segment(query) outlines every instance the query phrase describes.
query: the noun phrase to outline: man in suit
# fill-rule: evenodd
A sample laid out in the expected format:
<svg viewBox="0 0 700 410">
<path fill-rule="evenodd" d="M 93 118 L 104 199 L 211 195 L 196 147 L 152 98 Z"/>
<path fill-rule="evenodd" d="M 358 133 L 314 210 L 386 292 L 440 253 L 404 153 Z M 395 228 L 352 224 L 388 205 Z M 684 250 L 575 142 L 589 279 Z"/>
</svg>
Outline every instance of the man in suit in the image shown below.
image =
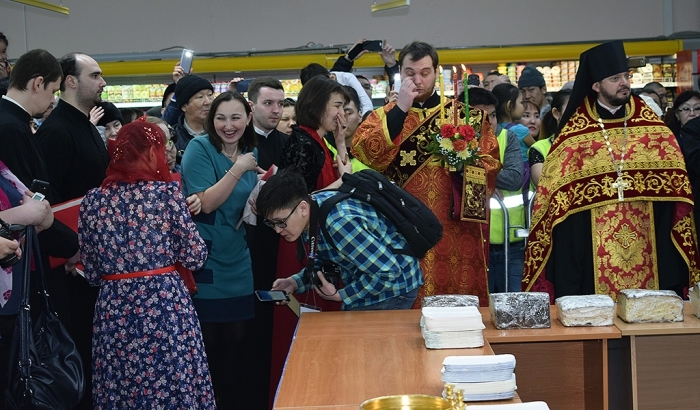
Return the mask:
<svg viewBox="0 0 700 410">
<path fill-rule="evenodd" d="M 61 68 L 56 59 L 51 54 L 44 50 L 37 49 L 24 54 L 17 62 L 20 70 L 12 76 L 7 94 L 0 101 L 0 158 L 8 167 L 26 186 L 30 186 L 34 178 L 45 180 L 48 176 L 37 143 L 30 130 L 29 123 L 34 118 L 42 118 L 43 114 L 51 107 L 54 101 L 54 93 L 58 90 L 62 77 Z"/>
<path fill-rule="evenodd" d="M 248 97 L 253 116 L 252 123 L 257 137 L 258 163 L 261 168 L 267 169 L 274 164 L 279 164 L 282 150 L 288 136 L 276 129 L 283 112 L 284 90 L 280 81 L 273 77 L 258 77 L 251 82 L 248 89 Z M 257 226 L 245 225 L 252 263 L 255 289 L 269 289 L 276 278 L 278 255 L 279 236 L 270 228 L 264 225 L 263 218 L 258 216 Z M 260 389 L 253 394 L 266 400 L 260 402 L 260 408 L 268 407 L 267 399 L 270 392 L 270 370 L 272 354 L 274 305 L 256 302 L 256 315 L 255 320 L 256 335 L 251 357 L 259 364 L 255 367 L 261 370 L 255 375 L 251 375 L 253 388 Z"/>
<path fill-rule="evenodd" d="M 97 62 L 87 54 L 71 53 L 59 59 L 64 76 L 60 87 L 61 91 L 60 100 L 57 106 L 40 128 L 36 136 L 48 171 L 48 181 L 51 186 L 54 198 L 60 203 L 84 196 L 88 190 L 99 186 L 104 179 L 109 160 L 106 147 L 97 129 L 89 120 L 90 110 L 101 102 L 101 94 L 106 83 L 102 77 L 102 72 Z M 91 353 L 93 312 L 97 294 L 97 288 L 91 288 L 82 276 L 65 276 L 66 285 L 70 292 L 69 304 L 70 324 L 69 330 L 83 359 L 85 373 L 90 375 L 92 362 Z M 79 408 L 92 408 L 91 394 L 87 394 Z M 86 377 L 86 391 L 91 392 L 91 377 Z"/>
<path fill-rule="evenodd" d="M 33 179 L 48 180 L 49 174 L 37 143 L 28 123 L 34 118 L 40 118 L 53 106 L 55 93 L 58 89 L 63 77 L 61 67 L 55 57 L 45 50 L 37 49 L 26 53 L 18 59 L 12 74 L 7 94 L 0 99 L 0 159 L 23 184 L 30 188 Z M 42 251 L 56 257 L 68 258 L 72 267 L 79 259 L 77 235 L 59 221 L 55 221 L 52 227 L 42 232 L 39 236 Z M 56 202 L 55 198 L 47 197 L 52 203 Z M 61 310 L 60 304 L 56 305 L 57 310 Z"/>
<path fill-rule="evenodd" d="M 97 62 L 86 54 L 72 53 L 61 58 L 60 62 L 65 77 L 61 85 L 60 102 L 38 131 L 37 136 L 49 174 L 49 181 L 58 201 L 62 202 L 84 196 L 89 189 L 99 186 L 103 181 L 109 161 L 107 150 L 97 129 L 89 120 L 90 110 L 101 102 L 101 94 L 106 83 L 102 77 L 102 72 Z"/>
<path fill-rule="evenodd" d="M 34 179 L 47 180 L 48 174 L 37 143 L 29 125 L 33 118 L 41 118 L 46 111 L 50 109 L 54 101 L 54 94 L 58 89 L 63 77 L 61 67 L 56 58 L 44 50 L 36 49 L 26 53 L 19 58 L 11 74 L 8 92 L 0 100 L 0 158 L 14 175 L 26 186 L 30 186 Z M 72 265 L 79 260 L 77 234 L 55 219 L 53 225 L 48 229 L 41 232 L 39 236 L 45 267 L 48 261 L 47 254 L 68 259 Z M 0 311 L 0 409 L 4 408 L 5 401 L 3 396 L 7 381 L 9 349 L 15 327 L 17 305 L 10 300 Z M 49 293 L 54 296 L 61 293 L 60 280 L 63 276 L 47 275 L 47 284 Z M 52 298 L 53 307 L 65 322 L 67 309 L 58 298 Z"/>
</svg>

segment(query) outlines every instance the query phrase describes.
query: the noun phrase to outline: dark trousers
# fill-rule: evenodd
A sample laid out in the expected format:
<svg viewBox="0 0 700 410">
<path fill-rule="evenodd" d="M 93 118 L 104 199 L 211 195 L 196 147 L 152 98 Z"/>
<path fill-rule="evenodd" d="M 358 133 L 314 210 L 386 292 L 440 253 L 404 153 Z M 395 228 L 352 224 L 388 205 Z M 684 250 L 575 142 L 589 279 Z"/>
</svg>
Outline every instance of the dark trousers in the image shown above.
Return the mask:
<svg viewBox="0 0 700 410">
<path fill-rule="evenodd" d="M 503 245 L 494 244 L 490 244 L 489 249 L 489 268 L 488 272 L 489 290 L 490 293 L 512 292 L 519 292 L 521 289 L 521 285 L 524 267 L 525 241 L 519 241 L 510 243 L 509 250 L 508 261 L 505 260 L 505 253 Z M 508 264 L 508 288 L 505 287 L 505 267 L 506 261 Z"/>
<path fill-rule="evenodd" d="M 252 335 L 253 329 L 252 330 L 251 320 L 227 323 L 201 323 L 202 333 L 218 409 L 223 410 L 234 409 L 267 409 L 267 396 L 261 397 L 256 397 L 250 394 L 254 389 L 254 380 L 258 379 L 255 375 L 259 367 L 256 356 L 251 353 Z"/>
<path fill-rule="evenodd" d="M 5 390 L 8 386 L 9 359 L 12 340 L 15 328 L 15 324 L 17 315 L 0 315 L 0 409 L 5 410 Z"/>
</svg>

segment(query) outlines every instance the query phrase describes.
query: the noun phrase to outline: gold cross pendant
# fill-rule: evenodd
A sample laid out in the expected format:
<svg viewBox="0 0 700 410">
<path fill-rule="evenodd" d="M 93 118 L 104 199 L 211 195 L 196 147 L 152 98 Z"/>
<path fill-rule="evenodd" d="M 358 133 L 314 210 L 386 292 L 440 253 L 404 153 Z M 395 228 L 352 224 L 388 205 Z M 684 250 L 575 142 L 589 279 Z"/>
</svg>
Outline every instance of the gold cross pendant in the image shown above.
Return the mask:
<svg viewBox="0 0 700 410">
<path fill-rule="evenodd" d="M 615 182 L 612 183 L 612 187 L 613 189 L 617 189 L 618 193 L 618 198 L 619 202 L 623 202 L 624 200 L 624 190 L 629 187 L 629 183 L 625 181 L 622 177 L 623 176 L 618 176 L 618 177 Z"/>
</svg>

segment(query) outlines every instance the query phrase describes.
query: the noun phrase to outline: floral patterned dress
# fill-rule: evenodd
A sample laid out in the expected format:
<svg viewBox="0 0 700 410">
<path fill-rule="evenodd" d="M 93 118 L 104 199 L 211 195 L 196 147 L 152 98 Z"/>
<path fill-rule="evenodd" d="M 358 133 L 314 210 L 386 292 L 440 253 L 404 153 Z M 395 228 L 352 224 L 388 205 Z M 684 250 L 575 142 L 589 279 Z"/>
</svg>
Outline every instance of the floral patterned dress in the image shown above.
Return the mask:
<svg viewBox="0 0 700 410">
<path fill-rule="evenodd" d="M 80 249 L 88 283 L 101 287 L 95 308 L 93 332 L 93 404 L 95 409 L 133 408 L 142 409 L 211 409 L 216 408 L 199 322 L 187 289 L 177 272 L 119 280 L 102 280 L 100 275 L 145 271 L 170 266 L 179 261 L 194 271 L 204 265 L 207 255 L 206 247 L 189 215 L 184 198 L 175 183 L 145 181 L 134 184 L 122 183 L 89 191 L 81 204 L 79 226 Z"/>
</svg>

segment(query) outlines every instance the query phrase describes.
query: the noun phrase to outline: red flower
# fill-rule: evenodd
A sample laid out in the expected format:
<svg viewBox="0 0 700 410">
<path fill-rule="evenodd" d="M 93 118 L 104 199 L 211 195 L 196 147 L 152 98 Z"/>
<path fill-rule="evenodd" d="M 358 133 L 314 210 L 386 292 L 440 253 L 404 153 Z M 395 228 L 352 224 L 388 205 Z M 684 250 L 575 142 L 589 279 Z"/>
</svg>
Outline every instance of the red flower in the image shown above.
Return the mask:
<svg viewBox="0 0 700 410">
<path fill-rule="evenodd" d="M 453 147 L 456 152 L 460 152 L 466 149 L 467 147 L 467 143 L 465 140 L 459 139 L 454 141 L 453 142 Z"/>
<path fill-rule="evenodd" d="M 453 138 L 456 133 L 456 128 L 451 124 L 444 124 L 440 129 L 440 133 L 443 138 Z"/>
<path fill-rule="evenodd" d="M 465 140 L 470 141 L 474 139 L 476 134 L 475 130 L 469 125 L 463 125 L 458 127 L 458 132 Z"/>
</svg>

